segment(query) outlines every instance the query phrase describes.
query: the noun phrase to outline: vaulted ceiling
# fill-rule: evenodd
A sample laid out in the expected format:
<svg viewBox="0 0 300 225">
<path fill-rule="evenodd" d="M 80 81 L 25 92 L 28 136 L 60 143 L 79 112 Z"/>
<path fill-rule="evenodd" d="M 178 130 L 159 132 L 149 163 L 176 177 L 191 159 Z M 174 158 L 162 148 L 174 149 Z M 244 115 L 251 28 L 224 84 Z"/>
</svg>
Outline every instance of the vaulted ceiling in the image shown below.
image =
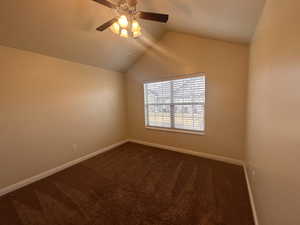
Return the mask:
<svg viewBox="0 0 300 225">
<path fill-rule="evenodd" d="M 115 15 L 110 9 L 102 6 L 90 0 L 8 0 L 0 2 L 0 45 L 8 46 L 31 51 L 89 65 L 96 66 L 117 71 L 125 71 L 139 58 L 141 54 L 168 30 L 183 32 L 218 39 L 235 42 L 248 43 L 251 39 L 259 16 L 264 4 L 264 0 L 143 0 L 139 0 L 138 8 L 142 10 L 166 13 L 170 15 L 170 19 L 167 25 L 153 22 L 141 21 L 144 35 L 140 41 L 132 39 L 124 39 L 113 34 L 108 30 L 101 33 L 94 29 L 100 25 L 110 19 Z"/>
<path fill-rule="evenodd" d="M 140 0 L 141 4 L 140 3 L 141 8 L 152 11 L 152 10 L 157 11 L 158 10 L 169 13 L 171 17 L 167 28 L 174 31 L 184 32 L 211 38 L 224 40 L 233 42 L 248 43 L 251 39 L 260 15 L 264 5 L 265 0 Z"/>
</svg>

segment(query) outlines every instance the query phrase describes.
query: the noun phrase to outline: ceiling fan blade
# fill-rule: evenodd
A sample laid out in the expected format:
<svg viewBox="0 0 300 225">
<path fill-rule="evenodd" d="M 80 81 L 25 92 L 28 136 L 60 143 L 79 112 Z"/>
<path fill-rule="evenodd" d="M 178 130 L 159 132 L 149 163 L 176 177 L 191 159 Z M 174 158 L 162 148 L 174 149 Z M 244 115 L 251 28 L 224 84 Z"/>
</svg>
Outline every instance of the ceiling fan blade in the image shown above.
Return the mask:
<svg viewBox="0 0 300 225">
<path fill-rule="evenodd" d="M 139 14 L 139 18 L 146 20 L 150 20 L 158 22 L 166 23 L 168 21 L 169 17 L 169 15 L 165 14 L 154 13 L 150 12 L 145 12 L 141 11 Z"/>
<path fill-rule="evenodd" d="M 96 2 L 103 5 L 108 7 L 111 8 L 116 8 L 116 5 L 106 0 L 93 0 Z"/>
<path fill-rule="evenodd" d="M 119 20 L 117 18 L 113 18 L 113 19 L 105 23 L 96 29 L 99 31 L 103 31 L 110 27 L 112 25 Z"/>
</svg>

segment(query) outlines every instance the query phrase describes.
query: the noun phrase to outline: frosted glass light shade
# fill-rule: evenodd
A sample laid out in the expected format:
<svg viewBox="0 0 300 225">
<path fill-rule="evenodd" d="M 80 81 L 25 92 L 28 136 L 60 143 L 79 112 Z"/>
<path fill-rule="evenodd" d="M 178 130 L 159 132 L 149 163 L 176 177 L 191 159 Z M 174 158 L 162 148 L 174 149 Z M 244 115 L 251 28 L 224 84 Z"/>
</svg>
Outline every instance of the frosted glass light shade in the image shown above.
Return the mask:
<svg viewBox="0 0 300 225">
<path fill-rule="evenodd" d="M 120 36 L 126 38 L 128 38 L 128 31 L 126 29 L 122 29 L 121 32 Z"/>
<path fill-rule="evenodd" d="M 127 28 L 129 23 L 126 16 L 124 15 L 120 16 L 120 17 L 118 21 L 119 25 L 123 28 Z"/>
<path fill-rule="evenodd" d="M 139 24 L 136 20 L 133 20 L 132 24 L 132 28 L 131 26 L 132 30 L 133 34 L 135 32 L 140 32 L 141 30 L 141 28 Z"/>
<path fill-rule="evenodd" d="M 120 25 L 116 22 L 109 28 L 111 29 L 113 33 L 118 34 L 120 33 Z"/>
<path fill-rule="evenodd" d="M 136 38 L 142 35 L 141 31 L 135 31 L 137 32 L 133 32 L 133 37 Z"/>
</svg>

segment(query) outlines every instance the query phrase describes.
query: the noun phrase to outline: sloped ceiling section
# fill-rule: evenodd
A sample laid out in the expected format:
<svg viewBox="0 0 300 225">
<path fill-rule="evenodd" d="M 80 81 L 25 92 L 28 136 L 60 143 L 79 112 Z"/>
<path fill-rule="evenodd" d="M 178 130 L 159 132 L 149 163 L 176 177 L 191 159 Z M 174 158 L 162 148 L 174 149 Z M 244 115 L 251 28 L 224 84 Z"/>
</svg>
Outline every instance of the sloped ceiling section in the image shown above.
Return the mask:
<svg viewBox="0 0 300 225">
<path fill-rule="evenodd" d="M 160 10 L 164 12 L 168 12 L 171 16 L 168 25 L 168 29 L 171 31 L 176 31 L 198 35 L 205 37 L 233 42 L 246 43 L 250 42 L 254 32 L 255 28 L 264 6 L 265 0 L 140 0 L 140 4 L 141 8 L 152 11 Z"/>
<path fill-rule="evenodd" d="M 140 42 L 133 40 L 119 37 L 108 30 L 104 32 L 96 31 L 96 28 L 116 15 L 111 9 L 102 6 L 91 0 L 6 0 L 0 2 L 0 45 L 12 47 L 31 51 L 84 64 L 96 66 L 111 70 L 123 72 L 142 54 L 146 47 L 152 43 L 163 34 L 166 25 L 147 21 L 142 23 L 146 41 Z"/>
<path fill-rule="evenodd" d="M 264 0 L 138 0 L 140 10 L 166 13 L 170 15 L 170 19 L 168 25 L 153 22 L 141 21 L 144 35 L 142 40 L 124 39 L 113 34 L 108 30 L 104 32 L 98 32 L 95 28 L 115 16 L 114 12 L 108 8 L 102 6 L 91 0 L 6 0 L 0 2 L 0 45 L 8 46 L 31 51 L 84 64 L 96 66 L 116 71 L 125 72 L 140 57 L 147 47 L 151 47 L 168 30 L 188 33 L 218 39 L 235 42 L 248 43 L 251 39 L 258 19 L 264 4 Z"/>
</svg>

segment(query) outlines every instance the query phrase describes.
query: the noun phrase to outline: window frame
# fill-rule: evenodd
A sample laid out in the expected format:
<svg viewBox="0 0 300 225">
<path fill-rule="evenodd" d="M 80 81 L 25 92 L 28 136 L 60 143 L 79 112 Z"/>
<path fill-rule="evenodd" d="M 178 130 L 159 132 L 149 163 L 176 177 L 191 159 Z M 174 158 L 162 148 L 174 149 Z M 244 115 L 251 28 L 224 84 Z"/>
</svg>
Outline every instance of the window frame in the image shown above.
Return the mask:
<svg viewBox="0 0 300 225">
<path fill-rule="evenodd" d="M 199 73 L 189 74 L 183 75 L 179 75 L 171 77 L 167 77 L 164 79 L 158 79 L 146 81 L 143 82 L 143 95 L 144 109 L 143 107 L 144 115 L 144 120 L 145 128 L 150 130 L 159 131 L 178 133 L 181 133 L 197 135 L 205 135 L 206 129 L 206 112 L 207 106 L 206 108 L 207 96 L 207 78 L 206 73 L 201 72 Z M 204 110 L 203 111 L 203 130 L 199 130 L 201 131 L 187 129 L 175 128 L 175 122 L 171 120 L 175 117 L 171 115 L 175 112 L 172 110 L 172 106 L 174 108 L 175 105 L 198 105 L 194 103 L 173 103 L 172 99 L 170 104 L 161 104 L 162 105 L 170 105 L 170 121 L 171 127 L 166 127 L 154 126 L 148 125 L 149 123 L 148 115 L 146 113 L 146 106 L 152 105 L 150 104 L 146 104 L 145 98 L 146 100 L 145 91 L 145 84 L 152 83 L 168 81 L 180 80 L 183 79 L 193 78 L 196 77 L 204 77 L 205 81 L 205 99 L 204 103 L 199 103 L 197 104 L 203 106 Z M 171 92 L 171 98 L 173 98 L 173 94 Z M 151 104 L 153 105 L 160 105 L 160 104 Z M 171 91 L 173 90 L 172 88 Z M 148 109 L 147 112 L 148 113 Z"/>
</svg>

